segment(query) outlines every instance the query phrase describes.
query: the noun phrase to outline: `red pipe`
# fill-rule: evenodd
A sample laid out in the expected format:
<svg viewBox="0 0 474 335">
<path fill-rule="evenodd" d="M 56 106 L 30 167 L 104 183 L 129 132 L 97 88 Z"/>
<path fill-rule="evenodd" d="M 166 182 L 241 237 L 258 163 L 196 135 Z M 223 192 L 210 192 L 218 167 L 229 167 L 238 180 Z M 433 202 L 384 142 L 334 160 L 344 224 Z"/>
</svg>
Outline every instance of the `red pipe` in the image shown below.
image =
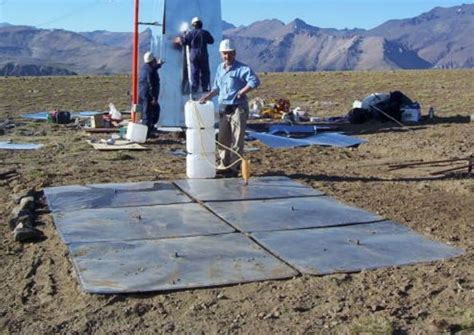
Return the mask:
<svg viewBox="0 0 474 335">
<path fill-rule="evenodd" d="M 131 95 L 132 99 L 131 104 L 132 102 L 132 115 L 131 113 L 132 122 L 137 122 L 137 117 L 135 109 L 138 103 L 138 51 L 139 35 L 138 31 L 139 23 L 139 0 L 135 0 L 134 17 L 133 47 L 132 54 L 132 85 L 131 90 L 132 94 Z"/>
</svg>

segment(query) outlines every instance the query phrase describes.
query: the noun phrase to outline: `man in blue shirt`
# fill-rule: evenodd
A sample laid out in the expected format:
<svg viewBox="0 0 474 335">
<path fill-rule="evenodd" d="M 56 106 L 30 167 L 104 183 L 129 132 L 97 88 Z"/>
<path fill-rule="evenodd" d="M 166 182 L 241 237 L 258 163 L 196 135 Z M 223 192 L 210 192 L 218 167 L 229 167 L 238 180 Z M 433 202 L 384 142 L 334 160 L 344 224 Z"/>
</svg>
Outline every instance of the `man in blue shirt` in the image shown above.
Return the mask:
<svg viewBox="0 0 474 335">
<path fill-rule="evenodd" d="M 245 130 L 249 112 L 247 93 L 256 88 L 260 85 L 260 80 L 250 67 L 236 60 L 236 51 L 231 40 L 227 39 L 221 42 L 219 49 L 223 62 L 218 66 L 212 90 L 201 98 L 199 102 L 204 103 L 213 97 L 218 95 L 219 111 L 219 129 L 218 142 L 223 145 L 218 145 L 218 149 L 219 159 L 218 172 L 224 172 L 233 177 L 237 176 L 240 169 L 240 160 L 237 164 L 239 157 L 235 153 L 243 154 Z"/>
<path fill-rule="evenodd" d="M 160 80 L 158 70 L 163 63 L 161 60 L 157 61 L 151 52 L 146 52 L 144 55 L 144 63 L 140 71 L 139 82 L 139 103 L 142 107 L 142 112 L 141 123 L 148 126 L 147 138 L 150 137 L 156 123 L 158 122 L 160 113 L 160 107 L 158 100 L 160 89 Z"/>
<path fill-rule="evenodd" d="M 210 87 L 210 73 L 208 56 L 207 45 L 214 43 L 214 37 L 206 30 L 202 29 L 203 25 L 201 19 L 197 17 L 194 17 L 191 22 L 194 29 L 186 33 L 181 39 L 181 44 L 190 47 L 190 52 L 192 93 L 196 93 L 199 89 L 199 85 L 201 82 L 202 91 L 205 92 L 209 91 Z"/>
</svg>

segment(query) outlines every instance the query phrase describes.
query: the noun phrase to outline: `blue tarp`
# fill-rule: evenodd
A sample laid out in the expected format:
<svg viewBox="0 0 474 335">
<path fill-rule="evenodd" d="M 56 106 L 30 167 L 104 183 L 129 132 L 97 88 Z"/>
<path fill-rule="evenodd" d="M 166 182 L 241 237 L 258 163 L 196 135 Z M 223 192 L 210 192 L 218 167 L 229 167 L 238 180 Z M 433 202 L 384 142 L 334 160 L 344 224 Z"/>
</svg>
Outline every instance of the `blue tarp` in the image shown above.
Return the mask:
<svg viewBox="0 0 474 335">
<path fill-rule="evenodd" d="M 302 138 L 292 138 L 273 135 L 265 133 L 252 132 L 248 132 L 250 136 L 259 140 L 265 144 L 273 148 L 295 147 L 315 145 L 338 147 L 356 147 L 361 144 L 366 142 L 365 140 L 337 133 L 329 132 L 325 132 Z"/>
<path fill-rule="evenodd" d="M 36 112 L 34 113 L 29 113 L 20 115 L 21 118 L 32 120 L 47 120 L 48 112 Z"/>
<path fill-rule="evenodd" d="M 42 144 L 22 143 L 1 142 L 0 142 L 0 149 L 15 150 L 33 150 L 41 148 L 43 146 Z"/>
<path fill-rule="evenodd" d="M 277 125 L 273 125 L 269 127 L 269 129 L 268 133 L 271 134 L 275 135 L 279 133 L 284 133 L 288 135 L 297 133 L 300 134 L 304 133 L 305 134 L 314 134 L 316 131 L 316 126 L 308 125 L 295 125 L 279 124 Z"/>
<path fill-rule="evenodd" d="M 36 112 L 32 113 L 29 113 L 20 115 L 21 118 L 32 120 L 47 120 L 48 118 L 48 112 Z M 85 118 L 96 115 L 102 114 L 105 112 L 91 111 L 84 111 L 80 112 L 71 112 L 71 117 L 72 119 L 77 118 Z"/>
</svg>

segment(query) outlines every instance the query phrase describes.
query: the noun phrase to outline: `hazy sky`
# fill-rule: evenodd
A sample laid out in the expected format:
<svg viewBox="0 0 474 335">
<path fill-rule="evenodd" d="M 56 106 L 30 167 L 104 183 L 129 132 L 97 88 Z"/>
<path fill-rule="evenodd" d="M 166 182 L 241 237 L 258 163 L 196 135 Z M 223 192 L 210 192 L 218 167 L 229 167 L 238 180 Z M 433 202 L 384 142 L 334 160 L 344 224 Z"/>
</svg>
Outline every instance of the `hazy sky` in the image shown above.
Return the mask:
<svg viewBox="0 0 474 335">
<path fill-rule="evenodd" d="M 300 18 L 312 25 L 325 28 L 363 28 L 370 29 L 390 19 L 412 18 L 437 6 L 446 7 L 456 6 L 465 3 L 474 3 L 473 1 L 453 0 L 222 0 L 222 9 L 223 19 L 236 25 L 247 25 L 258 20 L 276 18 L 286 23 L 296 18 Z M 112 31 L 132 31 L 133 0 L 0 0 L 0 22 L 7 22 L 13 24 L 31 25 L 43 28 L 59 28 L 75 31 L 107 30 Z M 162 4 L 164 0 L 140 0 L 141 13 L 140 21 L 156 21 L 153 15 Z"/>
</svg>

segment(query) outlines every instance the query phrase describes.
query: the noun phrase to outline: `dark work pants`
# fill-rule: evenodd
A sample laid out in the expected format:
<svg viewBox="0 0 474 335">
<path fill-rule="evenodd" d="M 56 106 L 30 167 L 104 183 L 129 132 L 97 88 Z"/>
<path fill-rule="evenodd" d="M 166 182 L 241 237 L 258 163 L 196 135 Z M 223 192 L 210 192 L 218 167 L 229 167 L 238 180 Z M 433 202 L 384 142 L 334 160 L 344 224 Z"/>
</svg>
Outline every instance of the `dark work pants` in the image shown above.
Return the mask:
<svg viewBox="0 0 474 335">
<path fill-rule="evenodd" d="M 161 109 L 159 104 L 156 104 L 154 107 L 151 103 L 151 101 L 147 101 L 149 102 L 143 104 L 142 118 L 141 123 L 147 126 L 148 130 L 147 137 L 149 137 L 156 123 L 158 122 L 160 114 L 160 109 Z"/>
<path fill-rule="evenodd" d="M 248 103 L 244 103 L 236 108 L 235 111 L 229 114 L 220 114 L 219 125 L 218 142 L 238 153 L 243 156 L 246 125 L 249 113 L 249 108 Z M 218 151 L 219 161 L 218 169 L 223 170 L 229 169 L 234 172 L 239 173 L 241 163 L 233 163 L 240 159 L 238 155 L 222 146 L 218 145 L 217 147 Z"/>
<path fill-rule="evenodd" d="M 192 69 L 192 92 L 194 93 L 198 92 L 199 88 L 199 84 L 201 84 L 202 90 L 204 92 L 210 90 L 210 71 L 208 57 L 202 58 L 197 57 L 191 61 Z"/>
</svg>

